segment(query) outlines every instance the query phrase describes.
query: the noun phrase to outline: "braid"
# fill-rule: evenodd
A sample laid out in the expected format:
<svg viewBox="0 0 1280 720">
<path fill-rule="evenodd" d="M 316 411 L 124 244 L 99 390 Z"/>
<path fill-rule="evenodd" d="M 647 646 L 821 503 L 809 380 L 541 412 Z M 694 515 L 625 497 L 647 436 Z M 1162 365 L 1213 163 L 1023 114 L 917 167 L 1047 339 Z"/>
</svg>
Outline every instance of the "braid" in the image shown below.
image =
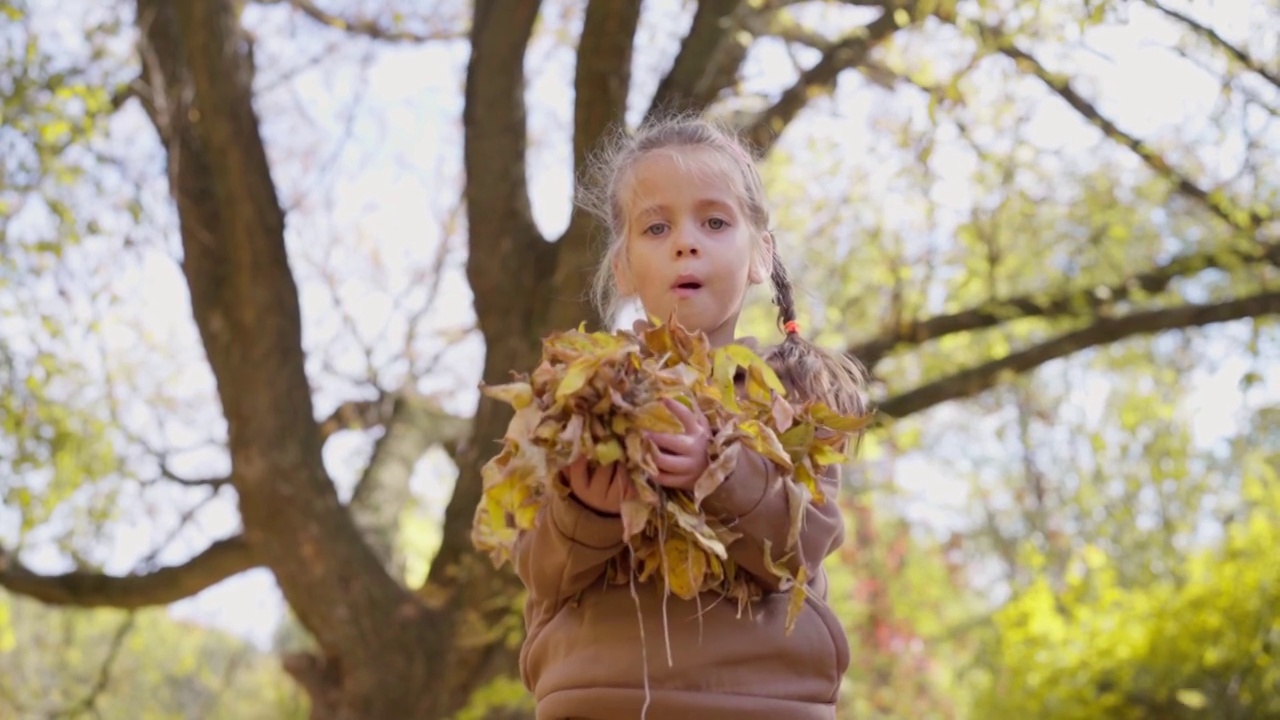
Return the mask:
<svg viewBox="0 0 1280 720">
<path fill-rule="evenodd" d="M 778 255 L 775 247 L 772 251 L 772 260 L 771 281 L 774 292 L 774 302 L 778 307 L 778 324 L 780 329 L 786 328 L 786 324 L 797 320 L 792 287 L 788 272 Z"/>
<path fill-rule="evenodd" d="M 778 309 L 778 323 L 785 333 L 784 341 L 771 350 L 766 358 L 784 384 L 793 389 L 797 401 L 819 400 L 843 414 L 863 414 L 868 410 L 866 398 L 867 373 L 859 361 L 845 353 L 831 353 L 805 339 L 798 330 L 793 286 L 788 273 L 776 250 L 776 243 L 771 243 L 772 265 L 770 278 L 773 289 L 773 300 Z"/>
</svg>

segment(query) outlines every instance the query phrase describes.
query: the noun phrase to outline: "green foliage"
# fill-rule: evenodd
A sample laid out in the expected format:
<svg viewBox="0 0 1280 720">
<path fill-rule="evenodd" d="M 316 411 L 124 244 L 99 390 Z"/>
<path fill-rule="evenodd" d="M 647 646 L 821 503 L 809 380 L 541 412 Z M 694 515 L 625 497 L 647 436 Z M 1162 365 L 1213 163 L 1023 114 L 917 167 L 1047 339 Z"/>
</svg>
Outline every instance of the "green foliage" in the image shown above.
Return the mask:
<svg viewBox="0 0 1280 720">
<path fill-rule="evenodd" d="M 996 615 L 997 641 L 994 646 L 988 685 L 975 711 L 979 717 L 1072 720 L 1090 718 L 1155 719 L 1205 717 L 1280 718 L 1280 566 L 1275 549 L 1280 546 L 1280 480 L 1273 465 L 1268 471 L 1245 478 L 1245 494 L 1252 503 L 1247 513 L 1228 526 L 1220 547 L 1188 556 L 1182 579 L 1135 586 L 1123 586 L 1109 557 L 1094 546 L 1083 549 L 1060 591 L 1045 578 L 1038 579 Z"/>
<path fill-rule="evenodd" d="M 294 684 L 284 674 L 277 659 L 227 635 L 170 619 L 162 610 L 140 611 L 131 618 L 120 611 L 51 609 L 0 593 L 0 614 L 13 613 L 8 630 L 14 642 L 3 644 L 6 628 L 0 624 L 0 717 L 27 720 L 59 716 L 72 720 L 93 717 L 156 720 L 301 720 L 306 717 L 305 702 Z"/>
</svg>

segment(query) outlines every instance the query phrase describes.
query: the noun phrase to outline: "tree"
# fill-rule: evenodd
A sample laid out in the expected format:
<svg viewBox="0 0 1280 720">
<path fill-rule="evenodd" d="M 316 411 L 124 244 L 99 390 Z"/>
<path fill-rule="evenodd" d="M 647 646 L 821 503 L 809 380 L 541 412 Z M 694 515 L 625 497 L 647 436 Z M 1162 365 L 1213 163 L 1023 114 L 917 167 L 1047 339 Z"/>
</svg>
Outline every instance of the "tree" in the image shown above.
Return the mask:
<svg viewBox="0 0 1280 720">
<path fill-rule="evenodd" d="M 310 694 L 313 718 L 448 718 L 490 681 L 510 684 L 516 658 L 518 587 L 510 572 L 493 568 L 469 548 L 470 523 L 480 490 L 479 471 L 509 418 L 501 403 L 482 401 L 472 419 L 453 419 L 405 386 L 318 420 L 305 368 L 297 283 L 284 240 L 285 218 L 254 103 L 254 40 L 240 21 L 240 4 L 222 0 L 136 0 L 139 77 L 126 96 L 143 106 L 167 154 L 167 179 L 180 224 L 183 274 L 227 429 L 230 475 L 207 481 L 235 489 L 244 533 L 218 541 L 184 563 L 126 577 L 85 570 L 44 577 L 0 550 L 0 586 L 54 605 L 131 608 L 170 603 L 253 567 L 268 567 L 317 650 L 286 657 L 286 667 Z M 1066 104 L 1122 158 L 1091 174 L 1037 166 L 1040 177 L 1058 172 L 1091 203 L 1041 213 L 1032 184 L 1017 185 L 1014 148 L 981 147 L 981 155 L 1002 152 L 1003 175 L 979 175 L 995 205 L 975 204 L 945 256 L 914 260 L 903 233 L 880 228 L 881 241 L 844 253 L 836 269 L 865 252 L 879 252 L 888 296 L 858 337 L 828 326 L 818 337 L 840 343 L 886 378 L 889 392 L 878 400 L 883 417 L 899 420 L 953 400 L 969 398 L 1058 358 L 1140 336 L 1280 313 L 1280 296 L 1269 283 L 1280 263 L 1274 159 L 1249 157 L 1236 180 L 1217 182 L 1190 154 L 1174 155 L 1127 132 L 1090 101 L 1086 90 L 1039 58 L 1040 48 L 1059 39 L 1042 24 L 1013 13 L 1003 26 L 984 24 L 1000 14 L 983 2 L 900 0 L 813 3 L 812 14 L 787 2 L 698 1 L 678 50 L 642 115 L 677 109 L 716 113 L 733 106 L 751 48 L 780 40 L 811 57 L 782 91 L 746 102 L 733 114 L 752 143 L 783 166 L 804 148 L 779 146 L 789 125 L 842 83 L 869 78 L 963 127 L 963 114 L 982 107 L 980 77 L 1017 81 L 1017 92 Z M 526 175 L 525 53 L 544 3 L 476 0 L 472 9 L 463 111 L 468 277 L 486 352 L 482 379 L 493 384 L 533 364 L 547 332 L 597 318 L 580 302 L 595 256 L 588 216 L 575 211 L 561 236 L 547 239 L 532 218 Z M 587 3 L 577 44 L 572 137 L 573 167 L 579 169 L 610 127 L 625 120 L 633 92 L 631 65 L 641 5 L 630 1 Z M 407 588 L 393 568 L 394 508 L 409 478 L 405 461 L 442 442 L 452 446 L 460 477 L 443 521 L 441 544 L 422 588 Z M 1275 75 L 1240 46 L 1152 0 L 1150 4 L 1197 40 L 1191 51 L 1215 64 L 1226 86 L 1267 100 Z M 383 426 L 384 434 L 350 504 L 341 502 L 320 456 L 327 434 L 347 425 Z M 426 40 L 378 19 L 344 20 L 307 1 L 288 2 L 307 17 L 388 42 Z M 1086 18 L 1074 3 L 1054 10 L 1083 24 L 1106 22 L 1137 3 L 1097 3 Z M 1012 277 L 1034 257 L 1077 279 L 1043 286 L 1044 275 Z M 957 277 L 906 284 L 915 262 L 935 269 L 951 263 L 964 269 Z M 1168 219 L 1153 222 L 1125 214 L 1126 199 L 1136 205 L 1167 204 Z M 922 45 L 955 47 L 965 65 L 946 69 Z M 843 35 L 818 33 L 813 21 L 818 13 L 839 14 Z M 1130 159 L 1139 160 L 1140 180 L 1126 184 L 1117 169 Z M 1028 229 L 1064 235 L 1012 246 Z M 923 301 L 941 287 L 948 295 L 944 304 Z M 1102 207 L 1112 214 L 1100 219 L 1084 211 Z"/>
</svg>

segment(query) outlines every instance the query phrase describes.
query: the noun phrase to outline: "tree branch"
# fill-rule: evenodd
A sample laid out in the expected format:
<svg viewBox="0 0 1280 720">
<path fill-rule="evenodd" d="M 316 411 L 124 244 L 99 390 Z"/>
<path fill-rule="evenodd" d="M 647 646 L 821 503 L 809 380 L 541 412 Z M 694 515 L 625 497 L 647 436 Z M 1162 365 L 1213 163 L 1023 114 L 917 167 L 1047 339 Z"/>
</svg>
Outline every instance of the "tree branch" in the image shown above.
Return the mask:
<svg viewBox="0 0 1280 720">
<path fill-rule="evenodd" d="M 415 32 L 394 28 L 385 27 L 370 19 L 349 19 L 321 9 L 310 0 L 258 0 L 264 4 L 275 4 L 282 1 L 319 23 L 353 35 L 361 36 L 375 40 L 396 43 L 423 43 L 432 41 L 461 39 L 466 37 L 468 30 L 451 28 L 435 30 L 428 32 Z"/>
<path fill-rule="evenodd" d="M 1265 79 L 1276 88 L 1280 90 L 1280 76 L 1267 70 L 1262 64 L 1236 45 L 1232 44 L 1211 28 L 1204 25 L 1187 15 L 1166 6 L 1155 0 L 1143 0 L 1146 4 L 1164 14 L 1183 23 L 1189 27 L 1198 35 L 1208 40 L 1214 45 L 1225 52 L 1250 71 L 1257 74 Z"/>
<path fill-rule="evenodd" d="M 575 108 L 573 146 L 574 172 L 580 172 L 585 166 L 589 156 L 609 131 L 624 121 L 631 76 L 633 44 L 641 7 L 640 0 L 615 0 L 588 4 L 577 55 L 575 83 Z M 555 246 L 556 263 L 551 287 L 555 290 L 543 297 L 550 307 L 541 313 L 544 328 L 574 326 L 582 321 L 583 299 L 591 277 L 597 255 L 591 251 L 591 231 L 595 223 L 590 215 L 575 207 L 569 226 Z M 592 324 L 599 323 L 600 317 L 590 317 Z"/>
<path fill-rule="evenodd" d="M 815 94 L 831 92 L 841 71 L 862 64 L 875 47 L 915 17 L 909 8 L 886 9 L 879 18 L 853 32 L 847 37 L 829 46 L 815 65 L 804 72 L 794 84 L 785 90 L 775 103 L 755 118 L 744 132 L 743 137 L 762 155 L 768 152 L 786 127 L 810 101 Z"/>
<path fill-rule="evenodd" d="M 536 296 L 520 292 L 528 288 L 511 286 L 514 280 L 532 275 L 529 265 L 530 253 L 543 254 L 542 262 L 554 257 L 551 250 L 541 251 L 541 237 L 531 213 L 526 174 L 527 125 L 524 98 L 524 57 L 541 1 L 509 3 L 498 0 L 476 0 L 474 14 L 471 57 L 466 78 L 464 114 L 465 136 L 464 140 L 465 190 L 470 242 L 469 257 L 484 257 L 485 263 L 468 262 L 468 278 L 474 294 L 477 315 L 482 318 L 517 310 L 512 304 L 517 304 L 528 314 L 528 299 Z"/>
<path fill-rule="evenodd" d="M 753 11 L 741 0 L 699 0 L 692 23 L 671 68 L 659 83 L 645 117 L 650 120 L 667 113 L 690 112 L 700 113 L 713 102 L 720 93 L 732 84 L 747 50 L 747 45 L 732 32 L 737 22 L 736 16 L 740 13 Z"/>
<path fill-rule="evenodd" d="M 50 714 L 51 720 L 60 720 L 64 718 L 76 718 L 85 713 L 90 713 L 97 717 L 101 716 L 96 705 L 109 684 L 113 666 L 125 639 L 135 624 L 136 616 L 131 612 L 118 627 L 113 636 L 93 684 L 89 690 L 80 700 L 64 709 Z"/>
<path fill-rule="evenodd" d="M 325 470 L 302 349 L 299 301 L 284 242 L 284 216 L 276 193 L 252 101 L 253 74 L 247 40 L 236 19 L 233 3 L 222 0 L 138 0 L 137 19 L 146 85 L 151 91 L 151 115 L 166 144 L 171 192 L 176 202 L 183 244 L 183 270 L 189 287 L 193 314 L 217 384 L 218 395 L 227 421 L 232 474 L 247 539 L 272 571 L 290 605 L 327 653 L 343 656 L 354 668 L 377 662 L 391 648 L 404 655 L 399 670 L 408 674 L 421 659 L 415 652 L 438 632 L 422 604 L 386 573 L 357 530 Z M 367 693 L 351 698 L 352 708 L 368 708 L 371 715 L 385 698 Z M 380 618 L 377 623 L 351 619 Z"/>
<path fill-rule="evenodd" d="M 994 386 L 1002 377 L 1028 371 L 1050 361 L 1090 348 L 1115 342 L 1132 336 L 1206 325 L 1251 317 L 1280 314 L 1280 290 L 1219 303 L 1202 305 L 1191 304 L 1135 313 L 1117 318 L 1100 318 L 1088 326 L 1002 358 L 930 383 L 911 391 L 890 398 L 878 405 L 878 411 L 891 418 L 902 418 L 950 400 L 973 396 Z"/>
<path fill-rule="evenodd" d="M 1174 280 L 1212 268 L 1229 269 L 1264 262 L 1280 267 L 1280 244 L 1258 244 L 1242 249 L 1218 249 L 1181 255 L 1164 264 L 1109 286 L 1085 287 L 1065 291 L 1055 296 L 1043 293 L 993 300 L 956 313 L 896 325 L 880 337 L 851 347 L 848 352 L 871 368 L 896 348 L 904 344 L 917 345 L 955 333 L 988 328 L 1013 320 L 1030 317 L 1075 315 L 1123 300 L 1138 292 L 1153 294 L 1164 291 Z"/>
<path fill-rule="evenodd" d="M 318 430 L 322 441 L 343 430 L 354 430 L 367 429 L 384 425 L 391 417 L 395 402 L 395 396 L 387 395 L 373 400 L 356 400 L 343 403 L 333 410 L 330 415 L 318 424 Z"/>
<path fill-rule="evenodd" d="M 194 595 L 230 577 L 258 566 L 262 563 L 241 535 L 213 543 L 206 550 L 180 566 L 167 567 L 146 574 L 127 576 L 113 576 L 97 573 L 76 571 L 59 575 L 44 576 L 31 571 L 0 548 L 0 586 L 13 593 L 29 597 L 49 605 L 81 607 L 105 607 L 129 609 L 168 604 Z"/>
<path fill-rule="evenodd" d="M 1017 68 L 1036 77 L 1092 124 L 1104 132 L 1109 138 L 1133 151 L 1156 173 L 1172 182 L 1179 193 L 1202 204 L 1230 226 L 1251 237 L 1264 219 L 1258 212 L 1241 210 L 1233 205 L 1223 193 L 1206 191 L 1174 168 L 1155 150 L 1137 138 L 1123 131 L 1076 91 L 1065 76 L 1051 73 L 1035 58 L 1019 48 L 1013 40 L 1001 34 L 998 29 L 986 27 L 981 34 L 1003 54 L 1013 60 Z"/>
<path fill-rule="evenodd" d="M 403 577 L 402 559 L 397 555 L 395 542 L 400 525 L 400 512 L 410 503 L 410 480 L 417 462 L 430 447 L 441 444 L 452 445 L 465 439 L 472 425 L 469 420 L 448 414 L 430 399 L 411 394 L 399 394 L 394 401 L 394 409 L 386 423 L 386 430 L 375 446 L 371 459 L 355 488 L 349 506 L 357 527 L 392 576 L 398 578 Z"/>
</svg>

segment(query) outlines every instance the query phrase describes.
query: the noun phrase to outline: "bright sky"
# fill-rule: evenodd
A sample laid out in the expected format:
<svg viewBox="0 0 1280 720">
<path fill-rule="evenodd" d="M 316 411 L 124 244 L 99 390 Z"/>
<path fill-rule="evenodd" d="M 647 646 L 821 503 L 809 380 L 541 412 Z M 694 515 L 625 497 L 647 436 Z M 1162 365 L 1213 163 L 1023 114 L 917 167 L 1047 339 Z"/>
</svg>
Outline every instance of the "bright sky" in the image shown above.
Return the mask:
<svg viewBox="0 0 1280 720">
<path fill-rule="evenodd" d="M 317 257 L 334 236 L 342 240 L 333 263 L 349 273 L 339 291 L 361 332 L 372 338 L 392 314 L 391 294 L 417 281 L 407 273 L 426 264 L 440 242 L 439 218 L 458 188 L 460 145 L 458 122 L 466 47 L 461 43 L 443 43 L 429 47 L 375 47 L 367 73 L 352 62 L 335 62 L 298 77 L 290 90 L 266 96 L 259 107 L 265 118 L 288 114 L 291 124 L 268 124 L 266 132 L 278 167 L 277 178 L 286 204 L 304 195 L 306 204 L 290 217 L 289 236 L 297 274 L 315 279 L 314 267 L 299 259 Z M 1134 4 L 1129 23 L 1089 33 L 1094 55 L 1077 53 L 1072 57 L 1091 78 L 1087 93 L 1124 128 L 1144 138 L 1199 120 L 1219 92 L 1212 78 L 1159 47 L 1171 43 L 1171 29 Z M 572 96 L 564 73 L 571 70 L 572 54 L 543 40 L 531 49 L 528 63 L 533 80 L 528 90 L 535 147 L 529 158 L 534 211 L 540 226 L 551 235 L 567 223 L 571 182 L 566 137 L 552 134 L 571 120 Z M 183 279 L 170 258 L 156 252 L 126 281 L 133 288 L 151 334 L 194 360 L 184 373 L 167 381 L 205 389 L 209 378 L 197 353 Z M 175 615 L 225 627 L 266 647 L 283 608 L 271 574 L 261 569 L 235 578 L 171 608 Z M 1186 403 L 1199 443 L 1208 444 L 1231 431 L 1242 412 L 1238 378 L 1250 369 L 1247 357 L 1234 356 L 1200 376 Z M 908 510 L 920 519 L 943 527 L 954 523 L 964 504 L 964 487 L 948 480 L 948 469 L 914 457 L 897 462 L 896 476 L 917 499 Z M 678 37 L 657 27 L 656 18 L 670 12 L 647 5 L 635 64 L 640 81 L 631 113 L 643 107 L 658 75 L 675 51 Z M 843 124 L 840 150 L 856 157 L 878 138 L 870 126 L 875 95 L 858 84 L 844 83 L 834 102 Z M 1060 102 L 1045 102 L 1037 109 L 1032 139 L 1046 146 L 1088 148 L 1097 136 Z M 470 296 L 461 272 L 461 253 L 454 256 L 429 324 L 436 329 L 471 323 Z M 234 507 L 224 501 L 199 514 L 200 532 L 188 534 L 165 556 L 177 561 L 239 527 Z M 452 488 L 451 467 L 437 452 L 420 464 L 413 485 L 427 515 L 441 511 Z M 326 459 L 345 497 L 370 447 L 364 438 L 339 436 L 326 447 Z M 325 298 L 313 287 L 303 293 L 308 348 L 329 347 L 341 324 Z M 482 356 L 481 344 L 471 341 L 448 355 L 453 373 L 439 376 L 428 390 L 474 388 Z M 358 92 L 362 109 L 350 124 L 351 141 L 338 157 L 332 189 L 320 196 L 313 192 L 333 151 L 315 140 L 344 125 L 352 96 Z M 1250 2 L 1237 0 L 1190 7 L 1228 38 L 1247 33 Z M 948 202 L 964 204 L 969 159 L 943 144 L 934 157 L 945 179 L 940 192 Z M 118 530 L 114 556 L 123 570 L 156 545 L 155 530 L 133 522 Z M 776 46 L 761 53 L 756 68 L 781 68 L 761 73 L 759 84 L 776 87 L 787 82 L 785 54 Z M 250 6 L 249 23 L 265 38 L 285 21 L 299 23 L 278 7 Z M 258 68 L 298 66 L 305 54 L 295 45 L 259 49 Z M 317 390 L 317 413 L 351 396 L 341 384 L 328 383 Z M 182 458 L 193 474 L 206 474 L 225 463 L 207 452 Z M 118 118 L 118 137 L 151 135 L 137 112 Z M 469 412 L 476 398 L 471 390 L 449 394 L 449 403 L 460 412 Z M 1280 398 L 1280 377 L 1272 374 L 1261 394 Z M 1087 393 L 1095 410 L 1105 397 L 1106 387 L 1093 387 Z M 348 369 L 359 368 L 357 356 L 335 352 Z M 317 128 L 298 128 L 298 112 L 313 119 Z M 33 3 L 45 12 L 65 12 L 47 0 Z M 119 330 L 119 344 L 134 342 L 132 334 Z M 1219 161 L 1228 162 L 1233 147 L 1224 145 Z M 42 553 L 32 559 L 39 566 L 54 559 Z"/>
</svg>

